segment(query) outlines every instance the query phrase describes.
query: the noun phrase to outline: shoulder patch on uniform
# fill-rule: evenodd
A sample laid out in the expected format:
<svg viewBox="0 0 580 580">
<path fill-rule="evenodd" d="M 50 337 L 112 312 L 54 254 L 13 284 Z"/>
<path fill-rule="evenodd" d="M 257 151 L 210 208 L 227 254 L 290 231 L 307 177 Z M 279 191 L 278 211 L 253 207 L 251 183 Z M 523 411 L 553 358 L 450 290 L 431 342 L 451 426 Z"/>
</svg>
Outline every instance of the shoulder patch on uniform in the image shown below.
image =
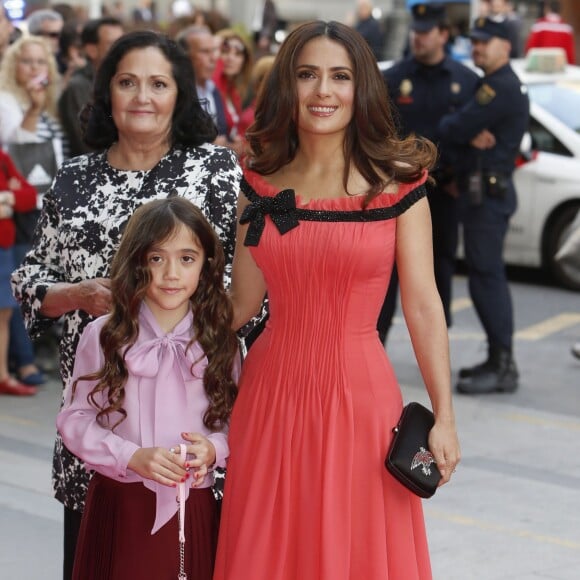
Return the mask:
<svg viewBox="0 0 580 580">
<path fill-rule="evenodd" d="M 487 105 L 495 98 L 496 94 L 495 90 L 491 86 L 487 84 L 483 84 L 478 90 L 476 94 L 476 99 L 479 105 Z"/>
</svg>

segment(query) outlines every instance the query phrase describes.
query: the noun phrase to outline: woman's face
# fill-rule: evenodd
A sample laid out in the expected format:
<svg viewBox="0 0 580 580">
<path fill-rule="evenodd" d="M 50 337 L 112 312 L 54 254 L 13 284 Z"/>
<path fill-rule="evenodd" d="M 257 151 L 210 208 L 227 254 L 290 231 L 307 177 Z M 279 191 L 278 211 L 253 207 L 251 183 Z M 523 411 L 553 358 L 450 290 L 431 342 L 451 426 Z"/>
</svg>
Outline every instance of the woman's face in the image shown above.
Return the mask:
<svg viewBox="0 0 580 580">
<path fill-rule="evenodd" d="M 178 94 L 178 87 L 173 75 L 171 64 L 157 47 L 148 47 L 135 49 L 127 53 L 119 62 L 116 73 L 111 80 L 110 86 L 112 117 L 118 131 L 120 141 L 123 137 L 149 139 L 156 137 L 163 137 L 169 139 L 172 123 L 172 119 Z"/>
<path fill-rule="evenodd" d="M 29 85 L 32 79 L 43 77 L 48 80 L 49 69 L 48 56 L 47 52 L 40 44 L 32 43 L 27 43 L 22 48 L 16 62 L 16 81 L 20 86 L 25 87 Z"/>
<path fill-rule="evenodd" d="M 223 41 L 221 47 L 221 57 L 223 64 L 223 70 L 225 75 L 230 78 L 234 78 L 241 73 L 244 64 L 247 57 L 244 45 L 241 40 L 235 37 L 231 37 Z"/>
<path fill-rule="evenodd" d="M 353 116 L 354 93 L 354 74 L 353 65 L 345 48 L 340 44 L 325 37 L 319 37 L 308 42 L 301 51 L 297 59 L 295 72 L 298 102 L 298 127 L 301 132 L 320 134 L 329 134 L 345 131 Z"/>
</svg>

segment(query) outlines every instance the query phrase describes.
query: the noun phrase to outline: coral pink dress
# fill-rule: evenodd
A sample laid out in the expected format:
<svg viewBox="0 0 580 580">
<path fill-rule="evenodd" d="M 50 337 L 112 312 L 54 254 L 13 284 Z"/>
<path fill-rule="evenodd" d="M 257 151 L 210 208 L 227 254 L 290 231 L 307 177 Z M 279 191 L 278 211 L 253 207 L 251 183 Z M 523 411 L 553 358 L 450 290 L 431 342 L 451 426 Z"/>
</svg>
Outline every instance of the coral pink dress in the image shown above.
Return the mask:
<svg viewBox="0 0 580 580">
<path fill-rule="evenodd" d="M 363 212 L 362 197 L 319 199 L 303 204 L 291 189 L 279 193 L 260 176 L 247 170 L 241 188 L 251 202 L 241 219 L 250 222 L 246 243 L 265 277 L 270 303 L 270 318 L 263 333 L 253 345 L 244 364 L 229 434 L 230 450 L 214 580 L 424 580 L 432 578 L 421 502 L 385 470 L 384 459 L 402 408 L 402 398 L 396 377 L 375 329 L 394 262 L 396 217 L 426 194 L 421 182 L 401 185 L 397 194 L 380 194 Z"/>
</svg>

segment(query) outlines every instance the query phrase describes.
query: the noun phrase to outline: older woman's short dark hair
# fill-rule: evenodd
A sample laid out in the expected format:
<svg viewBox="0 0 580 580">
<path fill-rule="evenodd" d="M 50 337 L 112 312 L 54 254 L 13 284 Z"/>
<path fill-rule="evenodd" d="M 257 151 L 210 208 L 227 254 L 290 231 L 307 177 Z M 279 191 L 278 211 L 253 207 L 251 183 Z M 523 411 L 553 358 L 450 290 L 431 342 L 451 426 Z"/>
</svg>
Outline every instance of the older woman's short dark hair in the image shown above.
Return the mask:
<svg viewBox="0 0 580 580">
<path fill-rule="evenodd" d="M 153 47 L 159 49 L 171 65 L 178 92 L 173 116 L 170 140 L 172 146 L 188 147 L 214 141 L 217 135 L 217 130 L 211 117 L 202 107 L 197 96 L 194 71 L 190 60 L 183 49 L 165 35 L 152 31 L 140 30 L 125 34 L 114 43 L 99 67 L 95 80 L 93 92 L 93 102 L 86 107 L 80 115 L 86 144 L 95 149 L 100 150 L 108 147 L 118 140 L 118 132 L 112 117 L 110 87 L 111 80 L 116 73 L 119 62 L 131 51 Z"/>
</svg>

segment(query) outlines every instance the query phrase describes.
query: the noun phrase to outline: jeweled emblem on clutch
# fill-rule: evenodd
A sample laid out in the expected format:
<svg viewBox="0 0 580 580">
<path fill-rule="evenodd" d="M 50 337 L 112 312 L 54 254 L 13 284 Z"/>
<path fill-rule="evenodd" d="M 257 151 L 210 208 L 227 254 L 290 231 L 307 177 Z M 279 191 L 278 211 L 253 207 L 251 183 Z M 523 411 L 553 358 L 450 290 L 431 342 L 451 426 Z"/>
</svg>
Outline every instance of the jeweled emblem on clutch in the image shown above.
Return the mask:
<svg viewBox="0 0 580 580">
<path fill-rule="evenodd" d="M 434 457 L 431 452 L 427 450 L 423 447 L 420 447 L 418 452 L 414 456 L 411 465 L 411 471 L 417 467 L 421 466 L 422 473 L 426 476 L 431 475 L 431 470 L 430 468 L 431 464 L 435 462 Z"/>
</svg>

